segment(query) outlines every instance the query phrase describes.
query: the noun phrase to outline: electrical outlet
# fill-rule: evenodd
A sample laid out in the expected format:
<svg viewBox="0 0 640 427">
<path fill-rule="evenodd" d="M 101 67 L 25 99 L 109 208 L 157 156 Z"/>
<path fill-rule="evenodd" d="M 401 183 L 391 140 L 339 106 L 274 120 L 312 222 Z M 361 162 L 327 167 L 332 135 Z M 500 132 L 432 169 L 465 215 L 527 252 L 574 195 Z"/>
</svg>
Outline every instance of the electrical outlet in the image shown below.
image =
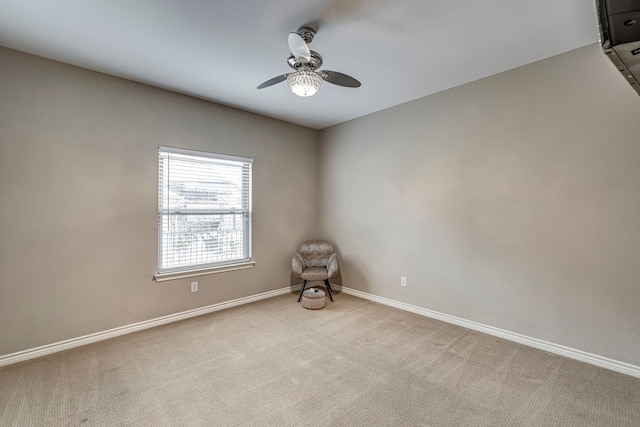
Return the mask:
<svg viewBox="0 0 640 427">
<path fill-rule="evenodd" d="M 191 292 L 197 292 L 198 290 L 198 282 L 196 281 L 192 282 L 191 283 Z"/>
<path fill-rule="evenodd" d="M 401 285 L 402 287 L 406 287 L 407 286 L 407 282 L 406 277 L 402 276 L 401 277 Z"/>
</svg>

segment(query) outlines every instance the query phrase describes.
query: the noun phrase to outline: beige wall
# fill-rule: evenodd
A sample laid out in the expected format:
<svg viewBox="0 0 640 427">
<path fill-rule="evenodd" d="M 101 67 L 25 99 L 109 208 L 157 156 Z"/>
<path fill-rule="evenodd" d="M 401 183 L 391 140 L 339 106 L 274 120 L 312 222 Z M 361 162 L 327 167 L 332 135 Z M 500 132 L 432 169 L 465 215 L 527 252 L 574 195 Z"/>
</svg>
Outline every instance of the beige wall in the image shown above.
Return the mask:
<svg viewBox="0 0 640 427">
<path fill-rule="evenodd" d="M 342 257 L 342 283 L 352 288 L 640 366 L 640 100 L 598 48 L 593 45 L 323 130 L 320 135 L 320 233 L 333 240 Z M 400 288 L 400 275 L 408 277 L 408 287 Z"/>
<path fill-rule="evenodd" d="M 120 79 L 0 48 L 0 355 L 287 286 L 291 253 L 306 236 L 323 235 L 333 241 L 342 258 L 341 282 L 352 288 L 631 363 L 640 366 L 640 100 L 595 45 L 590 46 L 321 131 L 318 164 L 318 132 Z M 254 221 L 253 250 L 257 265 L 253 269 L 199 277 L 200 292 L 191 294 L 188 278 L 159 284 L 150 280 L 157 267 L 157 145 L 167 145 L 254 157 Z M 400 275 L 408 276 L 408 288 L 399 287 Z"/>
<path fill-rule="evenodd" d="M 290 284 L 290 256 L 303 239 L 316 233 L 316 131 L 52 61 L 0 48 L 0 355 L 245 296 L 282 288 Z M 157 283 L 151 280 L 157 266 L 157 145 L 167 145 L 251 157 L 255 159 L 253 182 L 253 255 L 258 264 L 252 269 L 198 277 L 200 292 L 190 293 L 189 279 Z"/>
</svg>

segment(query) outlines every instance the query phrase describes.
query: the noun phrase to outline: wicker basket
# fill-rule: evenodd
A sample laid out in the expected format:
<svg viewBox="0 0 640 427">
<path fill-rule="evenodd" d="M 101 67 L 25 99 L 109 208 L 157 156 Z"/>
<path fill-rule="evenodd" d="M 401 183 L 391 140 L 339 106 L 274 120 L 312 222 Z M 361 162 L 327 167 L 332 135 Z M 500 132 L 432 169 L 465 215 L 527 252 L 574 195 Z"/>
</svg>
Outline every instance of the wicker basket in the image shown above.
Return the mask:
<svg viewBox="0 0 640 427">
<path fill-rule="evenodd" d="M 320 309 L 325 307 L 325 293 L 322 289 L 314 288 L 309 288 L 303 292 L 302 301 L 302 307 L 309 309 Z"/>
</svg>

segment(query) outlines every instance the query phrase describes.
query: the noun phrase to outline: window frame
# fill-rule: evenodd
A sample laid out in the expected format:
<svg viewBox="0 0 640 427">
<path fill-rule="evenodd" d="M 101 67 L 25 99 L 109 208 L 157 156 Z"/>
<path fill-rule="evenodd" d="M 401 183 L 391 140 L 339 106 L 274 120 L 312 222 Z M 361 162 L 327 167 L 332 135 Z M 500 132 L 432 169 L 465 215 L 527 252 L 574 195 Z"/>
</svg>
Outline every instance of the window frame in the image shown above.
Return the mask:
<svg viewBox="0 0 640 427">
<path fill-rule="evenodd" d="M 157 273 L 153 278 L 158 282 L 168 280 L 230 271 L 254 267 L 255 263 L 252 257 L 252 168 L 253 162 L 252 158 L 187 149 L 164 146 L 158 146 L 158 184 L 157 188 L 158 194 L 158 244 Z M 171 215 L 195 215 L 204 216 L 211 215 L 221 216 L 242 214 L 243 245 L 242 258 L 204 263 L 162 268 L 163 258 L 163 219 Z M 192 208 L 172 208 L 163 204 L 163 192 L 169 188 L 171 182 L 163 178 L 163 156 L 168 156 L 172 154 L 192 156 L 196 162 L 200 159 L 212 159 L 222 161 L 242 169 L 241 202 L 242 208 L 223 208 L 199 210 Z"/>
</svg>

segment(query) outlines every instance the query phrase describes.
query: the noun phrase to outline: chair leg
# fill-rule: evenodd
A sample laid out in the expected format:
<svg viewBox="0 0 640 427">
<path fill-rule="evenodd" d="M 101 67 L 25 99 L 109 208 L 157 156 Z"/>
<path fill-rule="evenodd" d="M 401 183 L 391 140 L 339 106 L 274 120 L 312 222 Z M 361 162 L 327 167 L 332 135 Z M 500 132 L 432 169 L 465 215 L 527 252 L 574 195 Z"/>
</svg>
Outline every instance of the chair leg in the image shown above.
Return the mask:
<svg viewBox="0 0 640 427">
<path fill-rule="evenodd" d="M 299 295 L 298 302 L 302 301 L 301 300 L 301 298 L 305 289 L 307 281 L 305 280 L 304 279 L 303 285 L 301 291 Z"/>
<path fill-rule="evenodd" d="M 327 289 L 327 291 L 329 295 L 331 302 L 333 302 L 332 293 L 331 285 L 330 284 L 328 280 L 329 279 L 325 279 L 324 281 Z"/>
</svg>

